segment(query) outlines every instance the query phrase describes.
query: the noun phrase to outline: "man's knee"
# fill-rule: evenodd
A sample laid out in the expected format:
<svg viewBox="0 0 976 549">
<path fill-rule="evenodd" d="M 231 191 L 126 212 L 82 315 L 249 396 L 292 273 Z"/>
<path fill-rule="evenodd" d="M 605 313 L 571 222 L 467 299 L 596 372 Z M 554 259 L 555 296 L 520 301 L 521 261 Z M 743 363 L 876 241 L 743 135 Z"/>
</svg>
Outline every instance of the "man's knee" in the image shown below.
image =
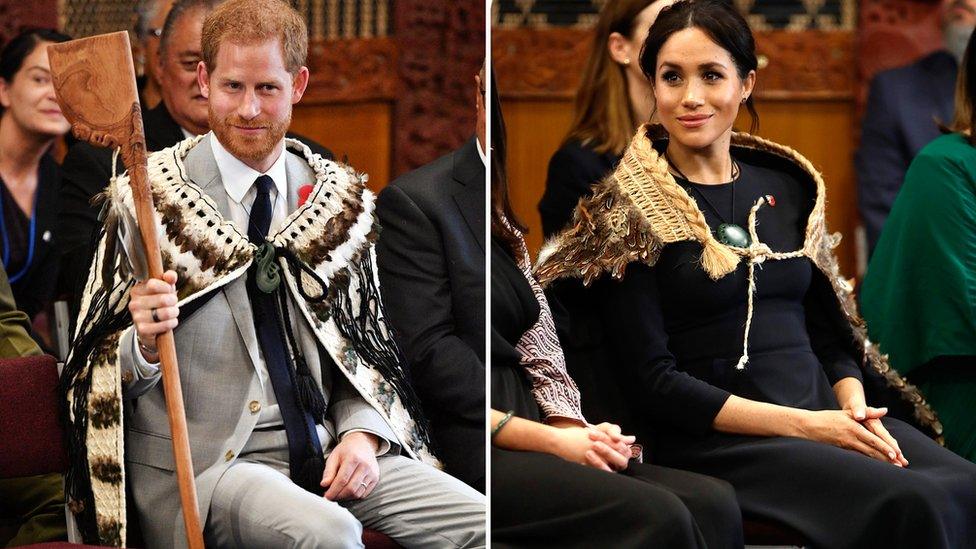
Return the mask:
<svg viewBox="0 0 976 549">
<path fill-rule="evenodd" d="M 349 511 L 337 505 L 329 505 L 329 511 L 325 513 L 303 513 L 299 520 L 292 522 L 284 533 L 294 541 L 293 547 L 297 549 L 328 547 L 362 547 L 362 525 Z"/>
</svg>

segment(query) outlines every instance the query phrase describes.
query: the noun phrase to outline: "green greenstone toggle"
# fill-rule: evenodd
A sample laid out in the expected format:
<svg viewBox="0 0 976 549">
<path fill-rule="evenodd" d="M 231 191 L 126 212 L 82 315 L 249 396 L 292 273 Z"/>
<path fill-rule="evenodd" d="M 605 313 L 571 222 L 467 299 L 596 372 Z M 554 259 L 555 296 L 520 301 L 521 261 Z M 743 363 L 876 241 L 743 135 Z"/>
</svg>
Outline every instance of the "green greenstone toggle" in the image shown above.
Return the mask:
<svg viewBox="0 0 976 549">
<path fill-rule="evenodd" d="M 722 223 L 717 230 L 717 235 L 720 242 L 726 245 L 738 248 L 748 248 L 751 243 L 750 237 L 746 230 L 736 224 Z"/>
<path fill-rule="evenodd" d="M 276 258 L 274 247 L 270 242 L 266 242 L 257 248 L 255 255 L 255 282 L 258 288 L 262 291 L 269 294 L 274 292 L 281 282 L 280 267 L 275 260 Z"/>
</svg>

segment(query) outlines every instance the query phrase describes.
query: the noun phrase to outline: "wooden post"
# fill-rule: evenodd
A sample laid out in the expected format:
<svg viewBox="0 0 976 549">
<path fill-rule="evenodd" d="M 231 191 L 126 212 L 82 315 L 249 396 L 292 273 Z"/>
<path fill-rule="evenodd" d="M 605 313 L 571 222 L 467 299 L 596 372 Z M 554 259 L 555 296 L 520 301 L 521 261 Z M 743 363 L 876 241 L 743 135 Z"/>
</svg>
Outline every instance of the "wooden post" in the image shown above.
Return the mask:
<svg viewBox="0 0 976 549">
<path fill-rule="evenodd" d="M 72 125 L 73 132 L 79 139 L 103 146 L 118 147 L 128 174 L 136 211 L 136 218 L 151 278 L 162 279 L 163 269 L 157 237 L 153 203 L 147 172 L 147 151 L 128 33 L 123 31 L 48 46 L 51 71 L 57 98 L 63 113 Z M 181 387 L 172 330 L 157 336 L 165 398 L 172 439 L 181 504 L 189 548 L 204 549 Z"/>
</svg>

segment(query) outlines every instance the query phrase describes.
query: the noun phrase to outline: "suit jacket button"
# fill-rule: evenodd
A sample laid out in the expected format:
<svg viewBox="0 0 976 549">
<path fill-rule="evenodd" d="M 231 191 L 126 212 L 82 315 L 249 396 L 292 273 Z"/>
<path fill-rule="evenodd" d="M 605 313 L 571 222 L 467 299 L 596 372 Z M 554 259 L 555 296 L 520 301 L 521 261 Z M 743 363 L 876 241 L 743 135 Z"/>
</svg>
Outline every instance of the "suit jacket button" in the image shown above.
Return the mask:
<svg viewBox="0 0 976 549">
<path fill-rule="evenodd" d="M 233 459 L 235 456 L 234 452 L 230 450 L 228 450 L 225 455 L 225 461 L 229 461 Z"/>
<path fill-rule="evenodd" d="M 254 400 L 249 403 L 249 408 L 252 413 L 256 413 L 260 411 L 261 407 L 260 403 L 256 400 Z"/>
</svg>

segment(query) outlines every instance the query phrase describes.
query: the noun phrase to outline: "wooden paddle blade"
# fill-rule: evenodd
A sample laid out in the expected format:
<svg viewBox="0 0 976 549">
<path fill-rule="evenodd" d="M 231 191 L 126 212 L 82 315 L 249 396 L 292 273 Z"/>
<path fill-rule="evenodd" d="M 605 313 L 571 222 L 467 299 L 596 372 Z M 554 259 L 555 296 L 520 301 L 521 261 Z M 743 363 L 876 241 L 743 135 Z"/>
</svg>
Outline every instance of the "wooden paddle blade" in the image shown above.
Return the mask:
<svg viewBox="0 0 976 549">
<path fill-rule="evenodd" d="M 128 33 L 121 31 L 55 44 L 48 46 L 49 59 L 56 96 L 64 115 L 72 125 L 74 134 L 80 139 L 97 145 L 116 147 L 127 143 L 132 134 L 143 135 L 139 99 Z M 133 127 L 138 121 L 138 131 Z"/>
</svg>

